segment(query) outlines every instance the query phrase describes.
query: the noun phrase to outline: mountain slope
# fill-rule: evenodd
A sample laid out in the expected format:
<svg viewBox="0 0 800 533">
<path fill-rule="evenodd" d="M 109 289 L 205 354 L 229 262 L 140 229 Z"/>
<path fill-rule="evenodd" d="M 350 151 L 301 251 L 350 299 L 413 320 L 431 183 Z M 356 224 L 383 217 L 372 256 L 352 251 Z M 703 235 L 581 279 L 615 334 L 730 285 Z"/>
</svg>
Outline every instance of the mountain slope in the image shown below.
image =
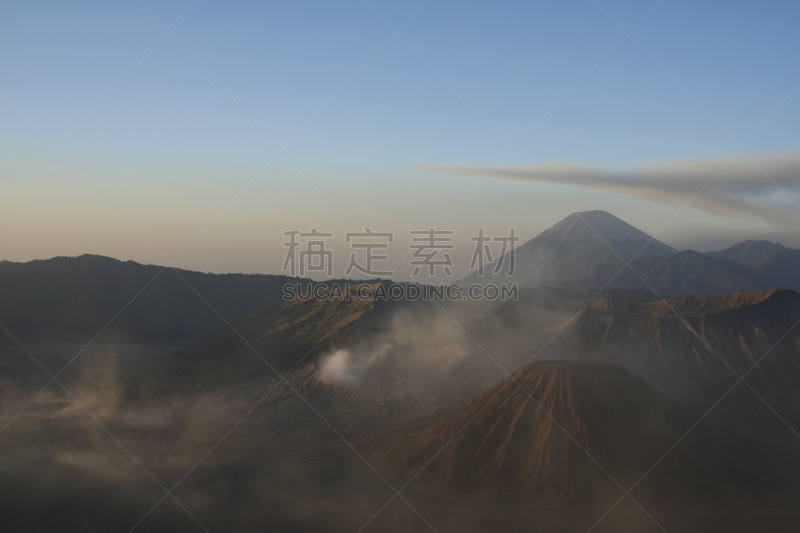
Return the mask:
<svg viewBox="0 0 800 533">
<path fill-rule="evenodd" d="M 623 367 L 650 382 L 699 414 L 704 413 L 726 394 L 723 401 L 709 414 L 710 418 L 724 424 L 771 436 L 780 435 L 796 438 L 783 421 L 800 428 L 800 294 L 787 290 L 762 291 L 716 295 L 694 295 L 678 297 L 661 302 L 634 304 L 626 302 L 596 301 L 577 312 L 562 334 L 547 351 L 547 356 L 607 362 Z M 728 392 L 746 372 L 746 381 Z"/>
<path fill-rule="evenodd" d="M 243 425 L 240 431 L 256 436 L 265 431 L 297 431 L 297 438 L 313 440 L 315 434 L 333 435 L 327 427 L 328 421 L 350 441 L 372 436 L 396 423 L 425 421 L 454 411 L 499 380 L 498 372 L 485 357 L 469 353 L 434 325 L 435 334 L 429 336 L 425 330 L 427 310 L 423 305 L 413 305 L 413 316 L 419 323 L 398 334 L 392 334 L 405 310 L 402 304 L 361 299 L 348 300 L 353 287 L 343 292 L 344 299 L 305 300 L 295 299 L 252 314 L 231 328 L 157 360 L 150 370 L 127 382 L 126 395 L 133 398 L 159 401 L 177 394 L 183 397 L 217 395 L 240 402 L 258 401 L 258 407 Z M 347 365 L 350 369 L 330 370 Z"/>
<path fill-rule="evenodd" d="M 800 250 L 792 249 L 767 241 L 757 241 L 749 240 L 720 251 L 705 253 L 708 257 L 724 259 L 745 265 L 756 269 L 762 277 L 771 281 L 773 286 L 800 290 Z"/>
<path fill-rule="evenodd" d="M 692 250 L 688 250 L 665 256 L 635 259 L 627 267 L 620 260 L 599 265 L 590 276 L 580 284 L 589 287 L 601 287 L 645 291 L 653 290 L 661 296 L 703 293 L 718 293 L 776 288 L 775 283 L 751 267 L 721 258 L 713 258 Z"/>
<path fill-rule="evenodd" d="M 180 276 L 182 276 L 229 321 L 237 321 L 248 314 L 280 301 L 283 284 L 293 279 L 283 276 L 231 274 L 218 275 L 182 270 L 163 269 L 154 265 L 143 265 L 130 261 L 124 262 L 102 256 L 85 255 L 78 257 L 61 257 L 24 263 L 0 262 L 0 321 L 23 343 L 87 342 L 121 312 L 104 334 L 104 339 L 143 344 L 181 344 L 201 338 L 223 328 L 225 324 Z M 14 344 L 7 336 L 0 334 L 0 345 Z"/>
<path fill-rule="evenodd" d="M 466 490 L 495 491 L 542 500 L 590 501 L 607 498 L 620 491 L 609 475 L 626 488 L 632 485 L 691 427 L 697 417 L 628 371 L 605 364 L 569 362 L 529 364 L 452 415 L 417 429 L 396 431 L 375 443 L 371 456 L 392 476 L 406 479 L 423 470 L 419 477 L 424 483 Z M 776 464 L 754 446 L 702 422 L 685 439 L 649 476 L 641 490 L 662 498 L 715 498 L 735 495 L 740 489 L 763 489 L 775 476 Z"/>
<path fill-rule="evenodd" d="M 563 288 L 579 288 L 580 281 L 599 264 L 606 261 L 617 261 L 618 254 L 627 260 L 639 251 L 638 257 L 655 257 L 676 252 L 676 250 L 654 239 L 618 218 L 604 211 L 574 213 L 519 247 L 515 251 L 515 275 L 510 279 L 525 286 L 549 286 Z M 475 272 L 459 283 L 465 284 L 491 280 L 496 277 L 491 274 L 494 263 L 486 267 L 487 275 L 480 279 Z M 508 262 L 507 256 L 497 280 L 509 281 L 505 276 Z"/>
<path fill-rule="evenodd" d="M 706 253 L 706 256 L 724 259 L 732 261 L 755 268 L 759 268 L 775 258 L 788 251 L 793 251 L 781 245 L 764 240 L 758 241 L 752 240 L 748 240 L 720 251 Z"/>
<path fill-rule="evenodd" d="M 295 299 L 255 312 L 233 325 L 235 329 L 225 327 L 215 334 L 170 355 L 163 362 L 165 372 L 176 385 L 191 388 L 224 387 L 238 382 L 266 376 L 275 377 L 274 369 L 282 373 L 303 367 L 315 361 L 318 355 L 333 346 L 345 347 L 357 342 L 358 338 L 347 334 L 342 330 L 375 308 L 371 299 L 347 300 L 350 289 L 343 292 L 344 299 L 310 300 Z"/>
<path fill-rule="evenodd" d="M 749 390 L 748 383 L 795 428 L 800 425 L 800 294 L 784 289 L 712 295 L 689 295 L 656 302 L 645 293 L 607 292 L 589 303 L 596 293 L 524 289 L 516 302 L 453 302 L 445 310 L 432 302 L 300 301 L 286 302 L 256 313 L 236 324 L 237 332 L 227 329 L 163 359 L 169 379 L 142 380 L 184 388 L 222 387 L 274 374 L 262 357 L 282 373 L 314 363 L 320 369 L 323 356 L 343 349 L 369 363 L 369 370 L 344 371 L 345 381 L 424 381 L 432 366 L 424 362 L 454 342 L 466 354 L 451 370 L 469 394 L 479 394 L 505 376 L 501 368 L 512 371 L 527 363 L 534 353 L 538 359 L 566 359 L 604 362 L 623 367 L 649 382 L 698 414 L 702 414 L 735 384 L 739 375 L 749 371 L 746 384 L 740 384 L 708 415 L 715 421 L 764 436 L 791 436 L 784 423 Z M 754 361 L 768 354 L 754 369 Z"/>
</svg>

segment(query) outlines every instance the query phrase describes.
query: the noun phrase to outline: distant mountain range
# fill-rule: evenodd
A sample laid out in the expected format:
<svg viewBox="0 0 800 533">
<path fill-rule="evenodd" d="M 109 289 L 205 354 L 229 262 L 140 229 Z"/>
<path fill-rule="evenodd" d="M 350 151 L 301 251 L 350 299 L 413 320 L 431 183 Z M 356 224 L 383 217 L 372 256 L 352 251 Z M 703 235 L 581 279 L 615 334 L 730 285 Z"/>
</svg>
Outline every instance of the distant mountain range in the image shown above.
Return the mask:
<svg viewBox="0 0 800 533">
<path fill-rule="evenodd" d="M 691 250 L 679 251 L 649 236 L 618 218 L 604 211 L 587 211 L 571 215 L 515 250 L 515 274 L 511 277 L 505 276 L 509 260 L 507 256 L 488 266 L 483 277 L 474 272 L 459 282 L 463 285 L 480 282 L 515 282 L 528 287 L 543 286 L 573 290 L 609 288 L 655 292 L 662 296 L 784 288 L 800 290 L 800 251 L 765 241 L 747 241 L 718 252 L 702 253 Z M 495 264 L 504 260 L 499 274 L 492 273 Z"/>
<path fill-rule="evenodd" d="M 202 299 L 207 299 L 227 321 L 234 322 L 281 301 L 283 284 L 300 279 L 274 275 L 210 274 L 121 261 L 93 254 L 19 263 L 0 261 L 0 322 L 23 343 L 85 342 L 102 331 L 101 340 L 144 344 L 183 345 L 206 337 L 226 326 L 224 320 Z M 800 251 L 765 241 L 747 241 L 718 252 L 677 251 L 605 211 L 574 213 L 515 250 L 516 271 L 513 277 L 491 274 L 493 265 L 488 266 L 484 278 L 473 273 L 458 283 L 516 282 L 525 287 L 546 287 L 574 291 L 625 290 L 654 293 L 662 297 L 690 294 L 705 294 L 785 288 L 800 290 Z M 16 344 L 0 331 L 0 347 Z M 199 296 L 184 280 L 197 289 Z"/>
</svg>

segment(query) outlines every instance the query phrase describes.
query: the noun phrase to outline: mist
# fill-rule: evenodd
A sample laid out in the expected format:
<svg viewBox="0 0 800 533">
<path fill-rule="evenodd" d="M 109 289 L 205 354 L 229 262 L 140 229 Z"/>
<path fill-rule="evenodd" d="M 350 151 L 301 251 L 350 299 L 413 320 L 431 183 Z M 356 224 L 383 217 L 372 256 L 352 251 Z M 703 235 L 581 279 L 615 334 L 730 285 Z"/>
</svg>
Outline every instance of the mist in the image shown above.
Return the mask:
<svg viewBox="0 0 800 533">
<path fill-rule="evenodd" d="M 19 411 L 49 380 L 21 351 L 6 350 L 1 379 L 14 385 L 3 386 L 1 419 L 5 425 L 16 416 L 1 435 L 0 463 L 10 489 L 0 496 L 7 513 L 0 521 L 0 528 L 30 532 L 53 526 L 61 530 L 128 531 L 143 519 L 135 531 L 197 531 L 201 524 L 210 531 L 259 531 L 267 524 L 283 531 L 356 531 L 375 516 L 374 529 L 392 531 L 424 531 L 430 527 L 402 500 L 379 512 L 405 479 L 372 458 L 389 434 L 393 445 L 402 446 L 402 434 L 457 413 L 528 362 L 570 359 L 616 360 L 642 375 L 651 372 L 632 355 L 628 359 L 631 331 L 649 335 L 644 306 L 629 321 L 608 319 L 622 308 L 632 311 L 644 295 L 631 295 L 632 300 L 613 305 L 601 301 L 618 293 L 599 294 L 600 301 L 582 311 L 583 302 L 592 295 L 545 289 L 521 290 L 518 302 L 426 302 L 382 303 L 351 323 L 342 309 L 329 315 L 346 323 L 341 332 L 287 374 L 286 382 L 269 372 L 228 373 L 220 370 L 242 364 L 230 350 L 219 350 L 209 360 L 166 349 L 116 345 L 98 346 L 81 355 L 59 379 L 75 398 L 53 383 L 16 417 Z M 547 516 L 541 527 L 589 527 L 594 508 L 566 501 L 560 512 L 517 501 L 511 492 L 484 498 L 479 492 L 456 490 L 442 492 L 419 481 L 403 492 L 435 527 L 458 529 L 482 525 L 529 523 L 533 516 Z M 56 371 L 77 351 L 52 347 L 33 352 Z M 676 381 L 675 372 L 650 376 L 665 387 Z M 299 310 L 301 317 L 318 303 L 306 301 Z M 671 336 L 683 343 L 692 338 L 685 332 Z M 155 505 L 170 489 L 185 511 L 171 497 Z M 708 401 L 703 397 L 684 395 L 683 400 Z M 736 413 L 735 405 L 722 414 Z"/>
</svg>

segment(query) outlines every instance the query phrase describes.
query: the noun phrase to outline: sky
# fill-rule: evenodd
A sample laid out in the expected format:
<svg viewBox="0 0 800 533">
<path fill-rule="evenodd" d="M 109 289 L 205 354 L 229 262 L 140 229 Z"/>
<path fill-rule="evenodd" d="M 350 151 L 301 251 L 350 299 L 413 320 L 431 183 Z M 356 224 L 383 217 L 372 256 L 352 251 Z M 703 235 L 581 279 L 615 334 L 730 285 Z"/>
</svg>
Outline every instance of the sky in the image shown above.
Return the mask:
<svg viewBox="0 0 800 533">
<path fill-rule="evenodd" d="M 467 273 L 477 228 L 500 236 L 513 227 L 524 242 L 573 212 L 603 208 L 676 248 L 718 249 L 752 237 L 799 247 L 800 70 L 798 66 L 800 4 L 793 2 L 450 2 L 446 1 L 236 2 L 138 2 L 33 2 L 0 4 L 0 259 L 20 261 L 86 253 L 212 272 L 280 273 L 285 258 L 284 232 L 297 229 L 331 232 L 335 277 L 343 276 L 351 251 L 344 234 L 368 228 L 396 234 L 390 250 L 398 280 L 408 277 L 409 231 L 433 228 L 454 231 L 456 275 Z"/>
</svg>

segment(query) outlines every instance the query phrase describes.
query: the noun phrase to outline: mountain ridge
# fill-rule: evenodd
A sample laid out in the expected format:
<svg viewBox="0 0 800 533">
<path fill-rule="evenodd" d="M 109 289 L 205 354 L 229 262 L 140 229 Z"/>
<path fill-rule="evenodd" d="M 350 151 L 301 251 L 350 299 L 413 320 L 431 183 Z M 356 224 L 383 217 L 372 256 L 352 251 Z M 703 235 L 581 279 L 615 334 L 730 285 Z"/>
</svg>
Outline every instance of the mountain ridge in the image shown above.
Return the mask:
<svg viewBox="0 0 800 533">
<path fill-rule="evenodd" d="M 85 254 L 77 257 L 61 257 L 24 263 L 0 262 L 0 320 L 22 343 L 75 343 L 86 342 L 102 330 L 104 339 L 120 342 L 168 345 L 182 344 L 203 338 L 226 325 L 202 298 L 206 298 L 228 321 L 234 322 L 246 315 L 280 301 L 283 284 L 297 279 L 284 276 L 249 274 L 212 274 L 123 261 L 103 256 Z M 13 341 L 2 333 L 0 345 L 14 345 Z M 186 281 L 199 291 L 202 297 L 198 296 Z"/>
<path fill-rule="evenodd" d="M 745 241 L 722 251 L 703 253 L 692 250 L 679 251 L 659 241 L 609 213 L 597 210 L 571 214 L 514 250 L 515 270 L 512 276 L 505 276 L 511 252 L 486 267 L 484 277 L 475 271 L 456 283 L 467 285 L 474 283 L 516 283 L 527 287 L 542 286 L 572 290 L 608 288 L 652 292 L 667 297 L 683 294 L 724 292 L 778 288 L 800 289 L 800 251 L 766 241 Z M 497 275 L 493 269 L 499 263 L 502 267 Z"/>
</svg>

